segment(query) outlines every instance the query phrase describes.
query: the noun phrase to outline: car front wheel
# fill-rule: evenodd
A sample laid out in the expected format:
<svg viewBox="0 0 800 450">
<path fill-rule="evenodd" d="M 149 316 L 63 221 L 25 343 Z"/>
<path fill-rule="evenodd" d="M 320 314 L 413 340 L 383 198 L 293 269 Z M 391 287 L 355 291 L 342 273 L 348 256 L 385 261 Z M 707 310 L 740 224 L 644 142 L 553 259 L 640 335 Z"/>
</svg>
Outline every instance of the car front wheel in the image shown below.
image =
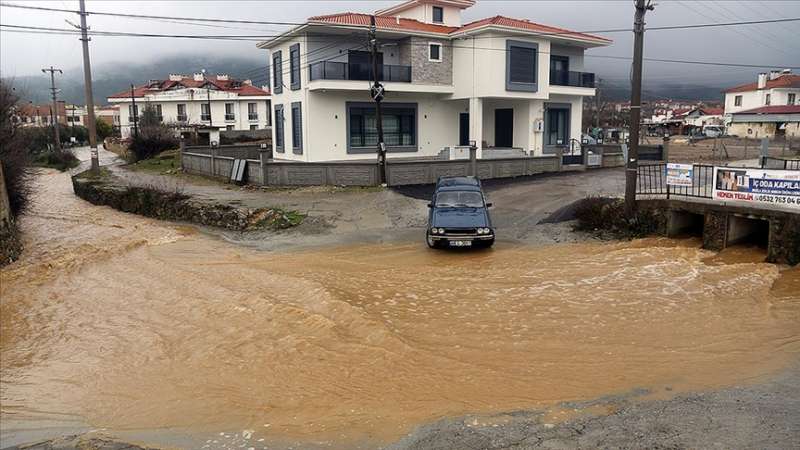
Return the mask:
<svg viewBox="0 0 800 450">
<path fill-rule="evenodd" d="M 439 246 L 438 242 L 433 239 L 429 232 L 427 233 L 426 234 L 426 242 L 429 248 L 434 249 L 439 248 Z"/>
</svg>

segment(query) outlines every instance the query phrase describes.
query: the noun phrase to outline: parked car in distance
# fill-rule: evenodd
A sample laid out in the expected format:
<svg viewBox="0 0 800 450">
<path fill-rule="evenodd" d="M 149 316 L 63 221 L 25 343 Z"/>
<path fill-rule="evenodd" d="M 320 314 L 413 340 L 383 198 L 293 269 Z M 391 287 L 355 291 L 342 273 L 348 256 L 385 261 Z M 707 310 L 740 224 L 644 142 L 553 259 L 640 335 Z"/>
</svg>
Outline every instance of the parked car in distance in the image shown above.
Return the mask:
<svg viewBox="0 0 800 450">
<path fill-rule="evenodd" d="M 481 186 L 480 180 L 474 177 L 443 177 L 438 180 L 429 209 L 428 226 L 426 232 L 426 243 L 431 248 L 491 247 L 495 240 L 495 233 L 488 209 L 493 205 L 486 202 Z"/>
</svg>

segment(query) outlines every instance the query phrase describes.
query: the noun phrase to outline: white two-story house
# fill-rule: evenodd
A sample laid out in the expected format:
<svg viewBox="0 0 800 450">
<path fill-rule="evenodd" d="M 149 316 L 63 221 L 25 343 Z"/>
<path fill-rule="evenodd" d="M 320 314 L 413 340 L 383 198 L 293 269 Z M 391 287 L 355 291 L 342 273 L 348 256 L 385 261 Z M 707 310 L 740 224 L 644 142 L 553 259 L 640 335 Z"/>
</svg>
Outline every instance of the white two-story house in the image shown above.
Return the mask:
<svg viewBox="0 0 800 450">
<path fill-rule="evenodd" d="M 729 134 L 744 137 L 794 137 L 800 135 L 800 75 L 793 74 L 790 69 L 759 74 L 756 82 L 730 88 L 725 91 L 725 118 Z"/>
<path fill-rule="evenodd" d="M 193 129 L 207 140 L 218 140 L 220 130 L 255 130 L 266 129 L 270 122 L 270 99 L 268 90 L 256 87 L 248 80 L 241 81 L 233 79 L 226 75 L 207 76 L 201 73 L 197 73 L 192 76 L 177 74 L 170 74 L 167 80 L 152 80 L 144 85 L 112 95 L 108 99 L 109 103 L 119 106 L 119 124 L 122 137 L 126 138 L 132 136 L 135 121 L 139 119 L 145 108 L 152 108 L 163 123 L 173 126 L 179 131 Z"/>
<path fill-rule="evenodd" d="M 496 16 L 464 24 L 461 19 L 462 11 L 474 4 L 474 0 L 411 0 L 375 13 L 376 24 L 378 76 L 387 91 L 382 106 L 383 129 L 389 157 L 437 157 L 444 151 L 477 143 L 479 157 L 487 157 L 497 148 L 532 155 L 550 154 L 580 141 L 583 99 L 595 95 L 594 74 L 583 72 L 584 50 L 611 44 L 610 39 L 539 24 L 526 20 Z M 311 162 L 375 158 L 377 142 L 375 105 L 369 94 L 372 76 L 372 59 L 368 42 L 371 15 L 352 13 L 317 16 L 271 40 L 259 43 L 258 48 L 269 50 L 272 86 L 273 141 L 275 158 Z"/>
</svg>

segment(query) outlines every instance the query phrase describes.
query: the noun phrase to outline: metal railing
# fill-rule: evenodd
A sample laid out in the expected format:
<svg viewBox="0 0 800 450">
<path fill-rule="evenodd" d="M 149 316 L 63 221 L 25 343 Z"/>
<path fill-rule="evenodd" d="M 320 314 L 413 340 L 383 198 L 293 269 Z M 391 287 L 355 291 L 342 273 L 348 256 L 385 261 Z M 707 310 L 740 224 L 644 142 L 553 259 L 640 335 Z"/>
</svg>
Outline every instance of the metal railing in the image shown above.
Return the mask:
<svg viewBox="0 0 800 450">
<path fill-rule="evenodd" d="M 177 115 L 177 121 L 180 122 L 187 122 L 188 120 L 188 116 L 184 114 L 185 115 L 179 115 L 181 114 Z"/>
<path fill-rule="evenodd" d="M 235 114 L 230 114 L 226 113 L 224 117 L 225 121 L 235 121 Z"/>
<path fill-rule="evenodd" d="M 257 121 L 258 119 L 258 114 L 256 113 L 248 113 L 248 120 L 251 121 Z"/>
<path fill-rule="evenodd" d="M 714 165 L 704 164 L 693 164 L 692 181 L 690 186 L 669 186 L 666 182 L 666 163 L 661 162 L 657 163 L 651 163 L 639 164 L 637 171 L 637 178 L 636 197 L 681 197 L 712 198 Z"/>
<path fill-rule="evenodd" d="M 367 63 L 350 63 L 327 61 L 321 61 L 311 64 L 309 68 L 310 80 L 350 80 L 369 81 L 373 79 L 372 69 L 372 65 Z M 378 65 L 378 78 L 381 81 L 394 82 L 411 82 L 411 66 L 389 65 Z"/>
<path fill-rule="evenodd" d="M 767 156 L 761 156 L 761 168 L 766 169 L 791 170 L 800 170 L 800 159 L 793 159 L 779 158 Z"/>
<path fill-rule="evenodd" d="M 550 84 L 553 85 L 563 86 L 584 87 L 595 88 L 595 74 L 593 73 L 571 71 L 555 70 L 550 70 Z"/>
</svg>

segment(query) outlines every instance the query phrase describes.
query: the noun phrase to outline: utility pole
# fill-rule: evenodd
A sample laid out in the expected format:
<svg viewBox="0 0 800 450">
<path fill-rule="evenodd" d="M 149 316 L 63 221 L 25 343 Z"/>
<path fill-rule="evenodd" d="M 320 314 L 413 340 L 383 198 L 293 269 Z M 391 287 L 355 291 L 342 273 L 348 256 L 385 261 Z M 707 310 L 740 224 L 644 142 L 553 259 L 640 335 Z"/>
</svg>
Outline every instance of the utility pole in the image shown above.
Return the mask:
<svg viewBox="0 0 800 450">
<path fill-rule="evenodd" d="M 133 122 L 133 126 L 134 136 L 138 139 L 138 110 L 136 104 L 134 92 L 135 88 L 133 84 L 131 84 L 131 96 L 132 104 Z"/>
<path fill-rule="evenodd" d="M 51 82 L 51 90 L 53 105 L 53 110 L 51 116 L 53 121 L 55 145 L 55 150 L 59 152 L 61 151 L 60 137 L 60 133 L 58 121 L 58 110 L 57 95 L 58 91 L 55 85 L 55 80 L 54 75 L 56 71 L 63 75 L 62 69 L 57 69 L 52 66 L 48 69 L 42 69 L 43 74 L 44 73 L 50 72 Z"/>
<path fill-rule="evenodd" d="M 372 14 L 369 35 L 369 40 L 371 48 L 372 67 L 373 77 L 373 85 L 370 90 L 371 95 L 376 105 L 376 124 L 378 139 L 377 153 L 379 170 L 379 181 L 381 185 L 386 185 L 387 181 L 386 152 L 382 124 L 382 111 L 381 102 L 384 96 L 384 86 L 379 82 L 378 61 L 378 48 L 376 34 L 376 19 Z"/>
<path fill-rule="evenodd" d="M 97 145 L 97 141 L 92 84 L 92 78 L 89 51 L 89 42 L 87 22 L 86 20 L 87 14 L 85 8 L 85 0 L 80 0 L 79 4 L 81 20 L 80 19 L 81 36 L 83 55 L 85 94 L 85 98 L 87 111 L 87 123 L 89 134 L 89 139 L 91 158 L 91 172 L 95 174 L 99 173 L 99 161 Z"/>
<path fill-rule="evenodd" d="M 636 191 L 641 114 L 641 93 L 643 62 L 644 19 L 646 11 L 655 9 L 652 0 L 636 0 L 635 7 L 634 36 L 635 34 L 632 79 L 630 132 L 628 157 L 626 166 L 625 214 L 629 219 L 634 216 L 636 209 L 635 195 Z"/>
<path fill-rule="evenodd" d="M 213 119 L 211 111 L 211 96 L 210 83 L 206 74 L 206 70 L 202 69 L 201 71 L 206 82 L 207 94 L 207 105 L 209 120 L 209 128 L 213 127 Z"/>
</svg>

